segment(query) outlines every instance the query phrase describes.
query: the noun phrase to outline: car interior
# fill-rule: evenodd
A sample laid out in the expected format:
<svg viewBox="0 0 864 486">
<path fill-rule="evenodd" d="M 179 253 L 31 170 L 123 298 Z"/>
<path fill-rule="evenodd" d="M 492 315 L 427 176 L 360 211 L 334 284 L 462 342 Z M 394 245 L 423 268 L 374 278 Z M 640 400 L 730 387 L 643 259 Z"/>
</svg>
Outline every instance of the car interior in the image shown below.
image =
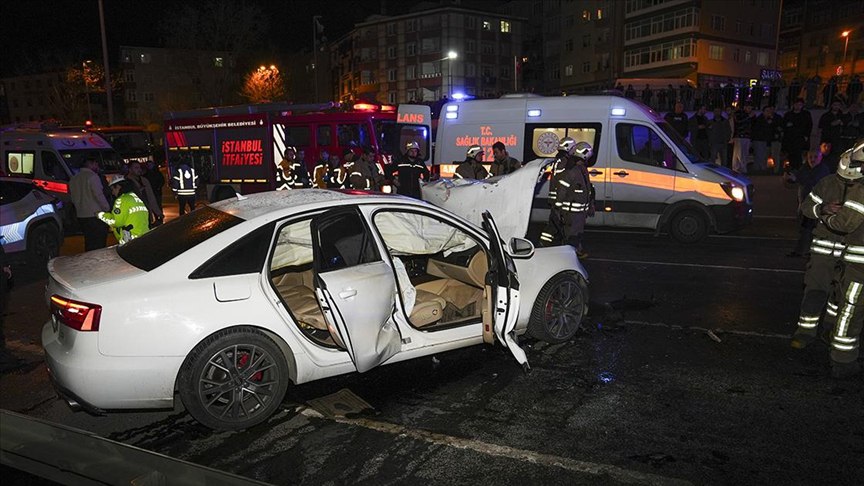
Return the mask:
<svg viewBox="0 0 864 486">
<path fill-rule="evenodd" d="M 376 214 L 374 223 L 386 245 L 392 259 L 403 308 L 411 325 L 425 332 L 450 328 L 479 321 L 487 312 L 484 297 L 484 283 L 488 265 L 485 250 L 477 241 L 455 227 L 428 216 L 407 212 L 383 211 Z M 308 219 L 281 227 L 270 266 L 270 277 L 272 284 L 302 332 L 313 341 L 324 346 L 336 347 L 314 291 L 313 255 L 310 221 Z M 331 252 L 345 252 L 345 255 L 327 255 L 332 260 L 356 261 L 356 244 L 357 234 L 351 234 L 329 246 Z"/>
</svg>

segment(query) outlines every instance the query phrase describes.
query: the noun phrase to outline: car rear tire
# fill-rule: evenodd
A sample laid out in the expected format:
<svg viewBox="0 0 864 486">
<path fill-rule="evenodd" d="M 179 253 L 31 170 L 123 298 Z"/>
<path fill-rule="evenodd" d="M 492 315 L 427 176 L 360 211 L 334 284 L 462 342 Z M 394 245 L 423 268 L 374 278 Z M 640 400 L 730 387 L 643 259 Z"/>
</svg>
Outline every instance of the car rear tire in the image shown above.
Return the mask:
<svg viewBox="0 0 864 486">
<path fill-rule="evenodd" d="M 27 235 L 28 243 L 28 262 L 32 265 L 45 268 L 49 260 L 58 256 L 61 242 L 60 237 L 59 230 L 54 224 L 46 223 L 36 227 Z"/>
<path fill-rule="evenodd" d="M 541 290 L 534 304 L 527 330 L 530 335 L 536 339 L 550 343 L 560 343 L 570 340 L 575 335 L 588 311 L 588 293 L 587 284 L 580 274 L 573 272 L 566 272 L 557 275 L 548 281 Z"/>
<path fill-rule="evenodd" d="M 699 242 L 707 236 L 708 232 L 708 222 L 706 216 L 700 211 L 693 209 L 687 209 L 679 212 L 674 215 L 670 223 L 670 232 L 673 238 L 681 243 L 690 244 Z"/>
<path fill-rule="evenodd" d="M 273 341 L 261 332 L 252 328 L 232 328 L 220 331 L 201 342 L 189 355 L 183 365 L 178 387 L 181 399 L 188 412 L 199 422 L 208 427 L 220 430 L 237 430 L 249 428 L 266 420 L 278 409 L 286 392 L 289 380 L 288 366 L 283 352 Z"/>
</svg>

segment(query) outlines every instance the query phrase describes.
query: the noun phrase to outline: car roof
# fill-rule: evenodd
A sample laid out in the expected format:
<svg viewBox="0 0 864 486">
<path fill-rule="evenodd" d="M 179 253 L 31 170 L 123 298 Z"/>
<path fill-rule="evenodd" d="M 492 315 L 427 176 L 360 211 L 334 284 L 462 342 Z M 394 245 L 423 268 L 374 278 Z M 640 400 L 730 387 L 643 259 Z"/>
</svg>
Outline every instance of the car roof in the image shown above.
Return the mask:
<svg viewBox="0 0 864 486">
<path fill-rule="evenodd" d="M 282 216 L 276 213 L 289 214 L 307 209 L 322 208 L 330 206 L 339 206 L 354 203 L 394 203 L 412 205 L 431 208 L 441 211 L 447 211 L 430 204 L 407 197 L 374 192 L 351 190 L 309 189 L 296 189 L 292 190 L 271 191 L 253 194 L 212 203 L 211 207 L 246 220 L 251 220 L 267 215 Z"/>
</svg>

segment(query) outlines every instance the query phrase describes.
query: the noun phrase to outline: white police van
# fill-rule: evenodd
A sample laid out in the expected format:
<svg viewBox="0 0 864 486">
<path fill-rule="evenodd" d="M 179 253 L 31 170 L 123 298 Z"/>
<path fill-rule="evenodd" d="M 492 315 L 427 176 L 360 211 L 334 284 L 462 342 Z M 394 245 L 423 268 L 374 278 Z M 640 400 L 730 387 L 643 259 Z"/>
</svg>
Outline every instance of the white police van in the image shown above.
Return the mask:
<svg viewBox="0 0 864 486">
<path fill-rule="evenodd" d="M 438 123 L 434 159 L 442 177 L 450 177 L 469 146 L 476 144 L 484 148 L 486 162 L 492 161 L 492 145 L 498 141 L 504 143 L 510 155 L 525 161 L 556 156 L 558 141 L 567 136 L 592 144 L 595 152 L 587 170 L 596 191 L 596 214 L 587 220 L 589 225 L 654 229 L 658 232 L 667 231 L 677 240 L 688 243 L 700 241 L 711 231 L 726 233 L 751 222 L 753 186 L 745 176 L 699 159 L 692 147 L 655 112 L 641 103 L 618 96 L 602 95 L 551 97 L 523 94 L 506 96 L 500 99 L 451 102 L 444 106 Z M 548 218 L 547 181 L 535 196 L 532 214 L 532 221 L 544 221 Z"/>
</svg>

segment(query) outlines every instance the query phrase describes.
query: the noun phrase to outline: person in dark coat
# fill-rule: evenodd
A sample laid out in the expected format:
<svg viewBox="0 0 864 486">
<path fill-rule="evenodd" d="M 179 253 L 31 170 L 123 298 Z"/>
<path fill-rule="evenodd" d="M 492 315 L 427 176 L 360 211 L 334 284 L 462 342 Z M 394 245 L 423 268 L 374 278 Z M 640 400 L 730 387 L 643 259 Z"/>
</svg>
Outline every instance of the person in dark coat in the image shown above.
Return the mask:
<svg viewBox="0 0 864 486">
<path fill-rule="evenodd" d="M 420 180 L 429 181 L 430 177 L 430 173 L 424 162 L 419 156 L 420 145 L 415 141 L 411 141 L 406 144 L 406 150 L 405 154 L 387 166 L 385 176 L 396 188 L 398 194 L 403 195 L 417 199 L 422 199 Z"/>
<path fill-rule="evenodd" d="M 783 130 L 782 151 L 786 153 L 792 170 L 796 170 L 801 167 L 803 152 L 809 149 L 809 139 L 813 124 L 810 112 L 804 108 L 804 99 L 798 98 L 794 103 L 792 109 L 785 113 L 783 119 Z"/>
<path fill-rule="evenodd" d="M 690 129 L 692 134 L 691 138 L 694 147 L 701 160 L 709 161 L 711 153 L 708 131 L 709 121 L 706 115 L 707 111 L 706 107 L 703 105 L 698 107 L 698 111 L 690 118 Z"/>
<path fill-rule="evenodd" d="M 686 139 L 689 133 L 689 120 L 683 108 L 683 103 L 680 102 L 676 102 L 674 112 L 667 113 L 664 118 L 682 137 Z"/>
<path fill-rule="evenodd" d="M 753 120 L 752 137 L 752 145 L 754 156 L 754 170 L 761 172 L 768 170 L 767 161 L 769 150 L 774 158 L 775 170 L 779 164 L 778 157 L 771 149 L 777 146 L 779 154 L 779 146 L 780 130 L 782 122 L 779 118 L 774 115 L 774 106 L 766 106 L 762 113 Z"/>
</svg>

